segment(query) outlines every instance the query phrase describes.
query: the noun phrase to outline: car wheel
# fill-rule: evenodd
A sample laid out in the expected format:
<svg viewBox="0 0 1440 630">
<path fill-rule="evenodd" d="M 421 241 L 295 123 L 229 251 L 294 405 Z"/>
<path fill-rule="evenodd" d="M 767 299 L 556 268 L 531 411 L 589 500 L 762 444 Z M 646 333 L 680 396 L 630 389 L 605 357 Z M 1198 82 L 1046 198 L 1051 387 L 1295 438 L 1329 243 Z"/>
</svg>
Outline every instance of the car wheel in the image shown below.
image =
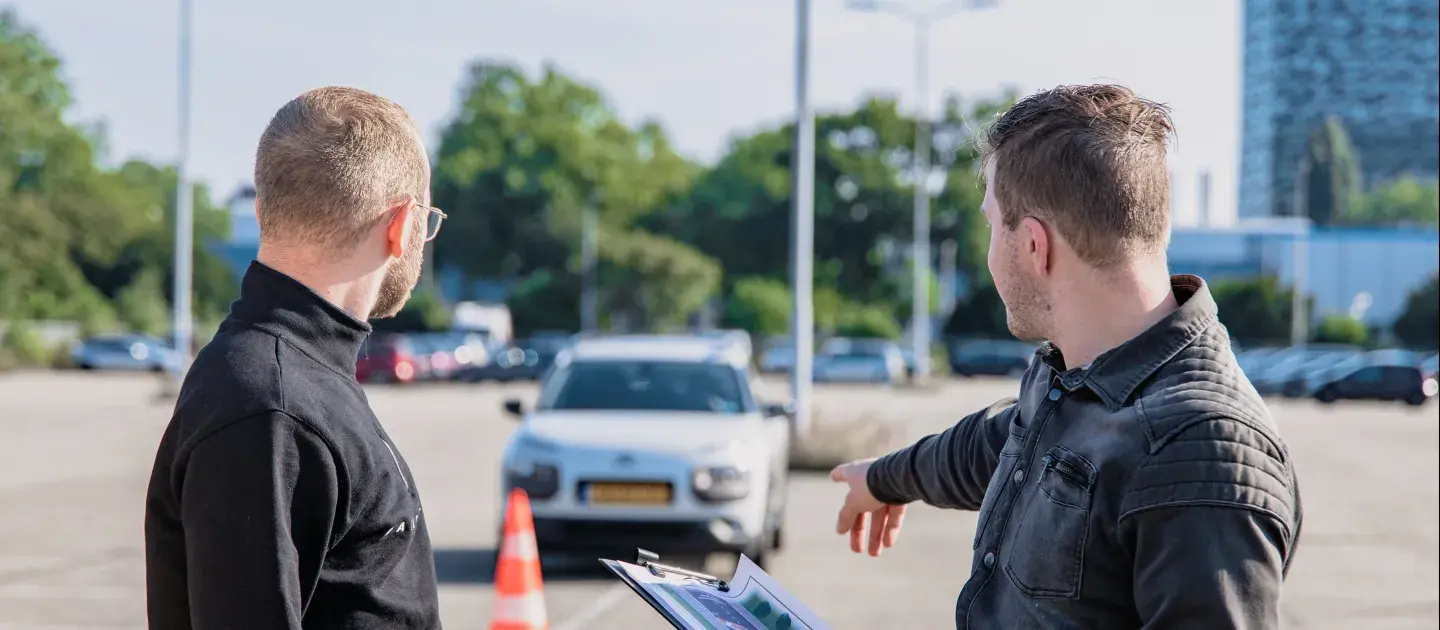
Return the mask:
<svg viewBox="0 0 1440 630">
<path fill-rule="evenodd" d="M 1412 406 L 1422 406 L 1426 400 L 1426 398 L 1422 392 L 1412 392 L 1406 396 L 1405 401 L 1408 404 Z"/>
<path fill-rule="evenodd" d="M 1319 391 L 1316 396 L 1317 400 L 1323 403 L 1333 403 L 1336 399 L 1334 392 L 1328 388 L 1326 388 Z"/>
</svg>

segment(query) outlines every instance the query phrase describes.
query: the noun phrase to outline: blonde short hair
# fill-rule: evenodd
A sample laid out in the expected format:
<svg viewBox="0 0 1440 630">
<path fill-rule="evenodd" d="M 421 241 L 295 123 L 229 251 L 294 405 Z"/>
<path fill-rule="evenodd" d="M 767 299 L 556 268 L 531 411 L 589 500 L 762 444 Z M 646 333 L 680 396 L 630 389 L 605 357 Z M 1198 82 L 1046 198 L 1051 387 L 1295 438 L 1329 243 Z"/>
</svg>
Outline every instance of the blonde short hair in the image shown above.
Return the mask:
<svg viewBox="0 0 1440 630">
<path fill-rule="evenodd" d="M 409 195 L 424 203 L 429 183 L 428 159 L 414 121 L 401 106 L 370 92 L 348 87 L 325 87 L 306 92 L 280 108 L 269 123 L 258 144 L 254 172 L 261 242 L 291 245 L 317 245 L 334 250 L 337 255 L 361 241 L 391 202 Z"/>
</svg>

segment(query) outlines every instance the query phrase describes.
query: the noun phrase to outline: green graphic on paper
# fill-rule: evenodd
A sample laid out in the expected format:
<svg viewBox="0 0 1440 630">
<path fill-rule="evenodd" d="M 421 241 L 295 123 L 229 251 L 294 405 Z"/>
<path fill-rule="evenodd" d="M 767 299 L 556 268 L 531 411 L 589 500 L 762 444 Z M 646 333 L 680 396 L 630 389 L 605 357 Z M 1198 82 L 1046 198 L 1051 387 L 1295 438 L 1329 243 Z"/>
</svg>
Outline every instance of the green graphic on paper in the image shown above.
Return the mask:
<svg viewBox="0 0 1440 630">
<path fill-rule="evenodd" d="M 763 624 L 767 630 L 789 630 L 793 627 L 794 623 L 789 613 L 777 607 L 768 599 L 758 593 L 752 592 L 742 599 L 740 603 L 757 619 Z"/>
</svg>

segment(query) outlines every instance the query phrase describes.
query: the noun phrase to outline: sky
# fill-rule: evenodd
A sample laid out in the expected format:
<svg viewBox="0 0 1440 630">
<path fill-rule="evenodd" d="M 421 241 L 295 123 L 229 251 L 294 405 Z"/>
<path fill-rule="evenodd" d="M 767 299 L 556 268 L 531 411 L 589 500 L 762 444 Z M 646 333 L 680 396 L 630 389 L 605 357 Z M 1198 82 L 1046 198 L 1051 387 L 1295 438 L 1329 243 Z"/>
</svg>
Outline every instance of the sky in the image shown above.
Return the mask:
<svg viewBox="0 0 1440 630">
<path fill-rule="evenodd" d="M 545 62 L 602 90 L 626 120 L 658 119 L 684 154 L 709 163 L 723 155 L 730 138 L 794 117 L 796 4 L 786 0 L 411 0 L 194 0 L 191 171 L 222 200 L 251 177 L 255 144 L 269 118 L 285 101 L 321 85 L 350 85 L 374 91 L 406 106 L 434 147 L 439 131 L 452 113 L 467 64 L 478 59 L 511 60 L 535 74 Z M 1213 178 L 1212 220 L 1223 225 L 1234 218 L 1240 120 L 1240 0 L 1001 0 L 997 7 L 956 13 L 930 27 L 929 106 L 935 112 L 949 93 L 974 101 L 1015 87 L 1021 94 L 1062 84 L 1116 82 L 1171 107 L 1179 134 L 1172 155 L 1177 226 L 1195 222 L 1198 173 L 1209 170 Z M 112 164 L 134 156 L 169 163 L 177 157 L 179 0 L 0 0 L 59 53 L 76 104 L 69 116 L 73 122 L 105 121 Z M 842 0 L 812 0 L 811 99 L 818 111 L 851 108 L 869 94 L 893 95 L 909 111 L 915 107 L 915 40 L 913 27 L 894 14 L 855 12 Z M 937 6 L 933 0 L 895 0 L 917 10 Z"/>
</svg>

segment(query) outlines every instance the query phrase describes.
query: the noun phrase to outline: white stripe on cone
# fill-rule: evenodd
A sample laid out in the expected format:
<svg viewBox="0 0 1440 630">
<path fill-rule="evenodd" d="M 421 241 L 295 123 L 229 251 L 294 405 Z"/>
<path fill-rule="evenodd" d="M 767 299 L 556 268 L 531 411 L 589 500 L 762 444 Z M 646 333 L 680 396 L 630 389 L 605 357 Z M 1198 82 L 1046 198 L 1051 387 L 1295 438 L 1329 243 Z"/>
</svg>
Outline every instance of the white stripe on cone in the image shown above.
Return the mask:
<svg viewBox="0 0 1440 630">
<path fill-rule="evenodd" d="M 520 596 L 501 596 L 497 598 L 493 617 L 495 621 L 520 622 L 535 624 L 542 624 L 547 622 L 547 616 L 543 597 L 540 593 L 536 592 Z"/>
<path fill-rule="evenodd" d="M 528 560 L 537 558 L 537 542 L 533 532 L 522 532 L 506 536 L 502 544 L 501 557 Z"/>
</svg>

